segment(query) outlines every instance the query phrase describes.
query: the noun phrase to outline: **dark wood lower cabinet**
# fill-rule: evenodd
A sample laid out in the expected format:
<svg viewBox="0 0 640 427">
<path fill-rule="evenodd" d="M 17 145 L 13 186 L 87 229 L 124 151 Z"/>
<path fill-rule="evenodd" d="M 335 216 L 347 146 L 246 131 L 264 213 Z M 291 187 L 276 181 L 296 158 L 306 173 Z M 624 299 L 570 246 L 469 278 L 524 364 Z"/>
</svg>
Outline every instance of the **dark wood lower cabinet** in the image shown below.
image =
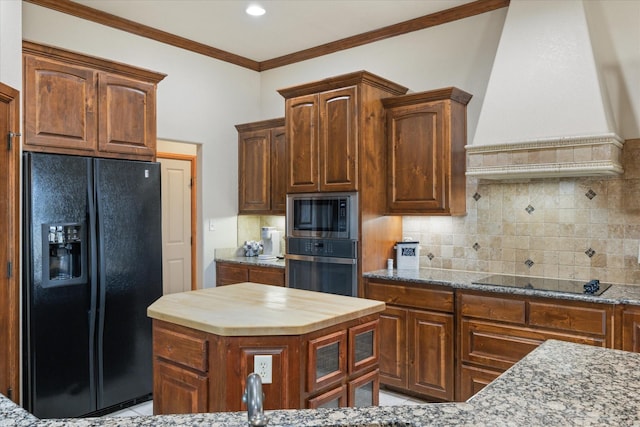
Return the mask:
<svg viewBox="0 0 640 427">
<path fill-rule="evenodd" d="M 458 381 L 456 389 L 456 400 L 465 401 L 506 370 L 512 366 L 548 339 L 553 339 L 610 348 L 615 348 L 614 324 L 615 310 L 613 305 L 578 301 L 495 294 L 470 291 L 458 291 L 456 295 L 456 310 L 459 339 L 458 346 Z"/>
<path fill-rule="evenodd" d="M 247 282 L 251 282 L 279 286 L 285 286 L 285 269 L 277 267 L 255 266 L 230 262 L 216 261 L 216 281 L 218 286 Z"/>
<path fill-rule="evenodd" d="M 622 320 L 621 343 L 622 350 L 636 352 L 640 352 L 640 307 L 625 307 L 622 311 Z"/>
<path fill-rule="evenodd" d="M 386 310 L 380 315 L 380 331 L 381 343 L 379 364 L 380 368 L 380 379 L 383 384 L 400 388 L 408 388 L 407 375 L 407 324 L 408 310 L 391 306 L 387 306 Z"/>
<path fill-rule="evenodd" d="M 372 280 L 368 282 L 366 290 L 368 298 L 381 300 L 387 302 L 387 307 L 380 317 L 380 380 L 381 384 L 429 399 L 447 401 L 454 400 L 455 369 L 454 358 L 454 337 L 453 290 L 445 291 L 428 287 L 406 287 L 390 281 Z"/>
<path fill-rule="evenodd" d="M 207 412 L 208 404 L 208 397 L 209 381 L 206 373 L 200 373 L 161 361 L 157 361 L 154 365 L 154 408 L 162 408 L 162 414 L 171 414 L 184 413 L 186 407 L 189 413 L 196 413 Z"/>
<path fill-rule="evenodd" d="M 610 348 L 621 348 L 631 351 L 640 351 L 640 307 L 615 308 L 613 304 L 595 303 L 565 299 L 524 296 L 450 288 L 442 286 L 368 278 L 365 289 L 367 298 L 384 301 L 387 305 L 380 317 L 380 382 L 383 386 L 430 400 L 464 402 L 548 339 L 553 339 Z"/>
<path fill-rule="evenodd" d="M 255 355 L 269 355 L 272 359 L 272 383 L 263 383 L 264 409 L 296 409 L 341 406 L 369 406 L 378 404 L 379 375 L 378 364 L 378 314 L 374 314 L 301 335 L 243 336 L 221 336 L 154 319 L 153 324 L 154 356 L 154 414 L 163 414 L 232 411 L 247 411 L 246 405 L 242 401 L 247 376 L 254 371 Z"/>
<path fill-rule="evenodd" d="M 454 340 L 453 336 L 454 330 L 454 318 L 453 314 L 424 311 L 410 310 L 408 326 L 409 362 L 408 385 L 410 390 L 436 399 L 449 401 L 454 399 Z"/>
<path fill-rule="evenodd" d="M 494 370 L 472 366 L 462 365 L 460 371 L 460 394 L 463 396 L 472 396 L 498 377 L 503 372 Z"/>
</svg>

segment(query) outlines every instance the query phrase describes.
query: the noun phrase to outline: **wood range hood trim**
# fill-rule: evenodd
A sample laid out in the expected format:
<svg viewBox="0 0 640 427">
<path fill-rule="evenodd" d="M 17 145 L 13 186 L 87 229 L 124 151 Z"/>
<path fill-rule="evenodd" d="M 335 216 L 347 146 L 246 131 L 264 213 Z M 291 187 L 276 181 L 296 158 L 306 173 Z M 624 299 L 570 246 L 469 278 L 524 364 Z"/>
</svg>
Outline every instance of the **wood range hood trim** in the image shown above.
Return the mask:
<svg viewBox="0 0 640 427">
<path fill-rule="evenodd" d="M 539 139 L 530 141 L 517 141 L 510 143 L 474 146 L 469 145 L 465 147 L 468 157 L 467 176 L 485 179 L 504 180 L 527 178 L 549 178 L 603 176 L 615 176 L 623 174 L 622 153 L 624 141 L 614 133 L 608 134 Z"/>
</svg>

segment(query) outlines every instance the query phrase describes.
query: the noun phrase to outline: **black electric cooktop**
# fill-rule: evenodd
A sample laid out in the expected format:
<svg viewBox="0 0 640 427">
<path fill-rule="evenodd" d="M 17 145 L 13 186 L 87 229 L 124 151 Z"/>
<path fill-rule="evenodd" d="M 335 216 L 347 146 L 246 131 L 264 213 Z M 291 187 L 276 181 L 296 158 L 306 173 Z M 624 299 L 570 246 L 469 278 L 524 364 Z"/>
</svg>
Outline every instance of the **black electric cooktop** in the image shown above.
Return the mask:
<svg viewBox="0 0 640 427">
<path fill-rule="evenodd" d="M 512 287 L 528 289 L 552 291 L 566 293 L 577 294 L 600 295 L 612 285 L 601 283 L 596 279 L 590 281 L 568 280 L 532 277 L 509 275 L 492 275 L 477 281 L 473 284 Z"/>
</svg>

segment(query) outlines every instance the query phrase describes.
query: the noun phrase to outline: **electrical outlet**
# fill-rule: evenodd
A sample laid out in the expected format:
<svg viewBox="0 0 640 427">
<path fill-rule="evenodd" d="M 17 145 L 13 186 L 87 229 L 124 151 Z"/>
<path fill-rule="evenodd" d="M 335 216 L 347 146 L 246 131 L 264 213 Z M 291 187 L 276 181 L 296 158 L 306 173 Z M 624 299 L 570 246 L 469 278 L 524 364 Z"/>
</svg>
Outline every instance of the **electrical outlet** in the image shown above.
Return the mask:
<svg viewBox="0 0 640 427">
<path fill-rule="evenodd" d="M 272 384 L 272 355 L 254 355 L 254 372 L 258 374 L 261 378 L 261 382 L 264 384 Z"/>
</svg>

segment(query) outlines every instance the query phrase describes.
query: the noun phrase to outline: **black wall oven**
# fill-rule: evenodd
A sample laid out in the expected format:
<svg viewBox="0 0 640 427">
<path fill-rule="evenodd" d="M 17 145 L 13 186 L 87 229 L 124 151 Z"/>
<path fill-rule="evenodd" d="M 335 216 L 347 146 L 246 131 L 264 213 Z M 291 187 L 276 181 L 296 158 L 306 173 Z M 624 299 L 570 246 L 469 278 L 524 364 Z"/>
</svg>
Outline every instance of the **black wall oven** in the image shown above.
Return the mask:
<svg viewBox="0 0 640 427">
<path fill-rule="evenodd" d="M 287 195 L 286 227 L 287 231 L 286 262 L 286 279 L 288 287 L 357 297 L 358 256 L 357 252 L 358 236 L 358 200 L 357 193 L 306 193 Z"/>
<path fill-rule="evenodd" d="M 349 296 L 357 296 L 357 241 L 345 239 L 312 239 L 288 238 L 287 243 L 286 265 L 287 271 L 286 277 L 288 287 Z"/>
</svg>

